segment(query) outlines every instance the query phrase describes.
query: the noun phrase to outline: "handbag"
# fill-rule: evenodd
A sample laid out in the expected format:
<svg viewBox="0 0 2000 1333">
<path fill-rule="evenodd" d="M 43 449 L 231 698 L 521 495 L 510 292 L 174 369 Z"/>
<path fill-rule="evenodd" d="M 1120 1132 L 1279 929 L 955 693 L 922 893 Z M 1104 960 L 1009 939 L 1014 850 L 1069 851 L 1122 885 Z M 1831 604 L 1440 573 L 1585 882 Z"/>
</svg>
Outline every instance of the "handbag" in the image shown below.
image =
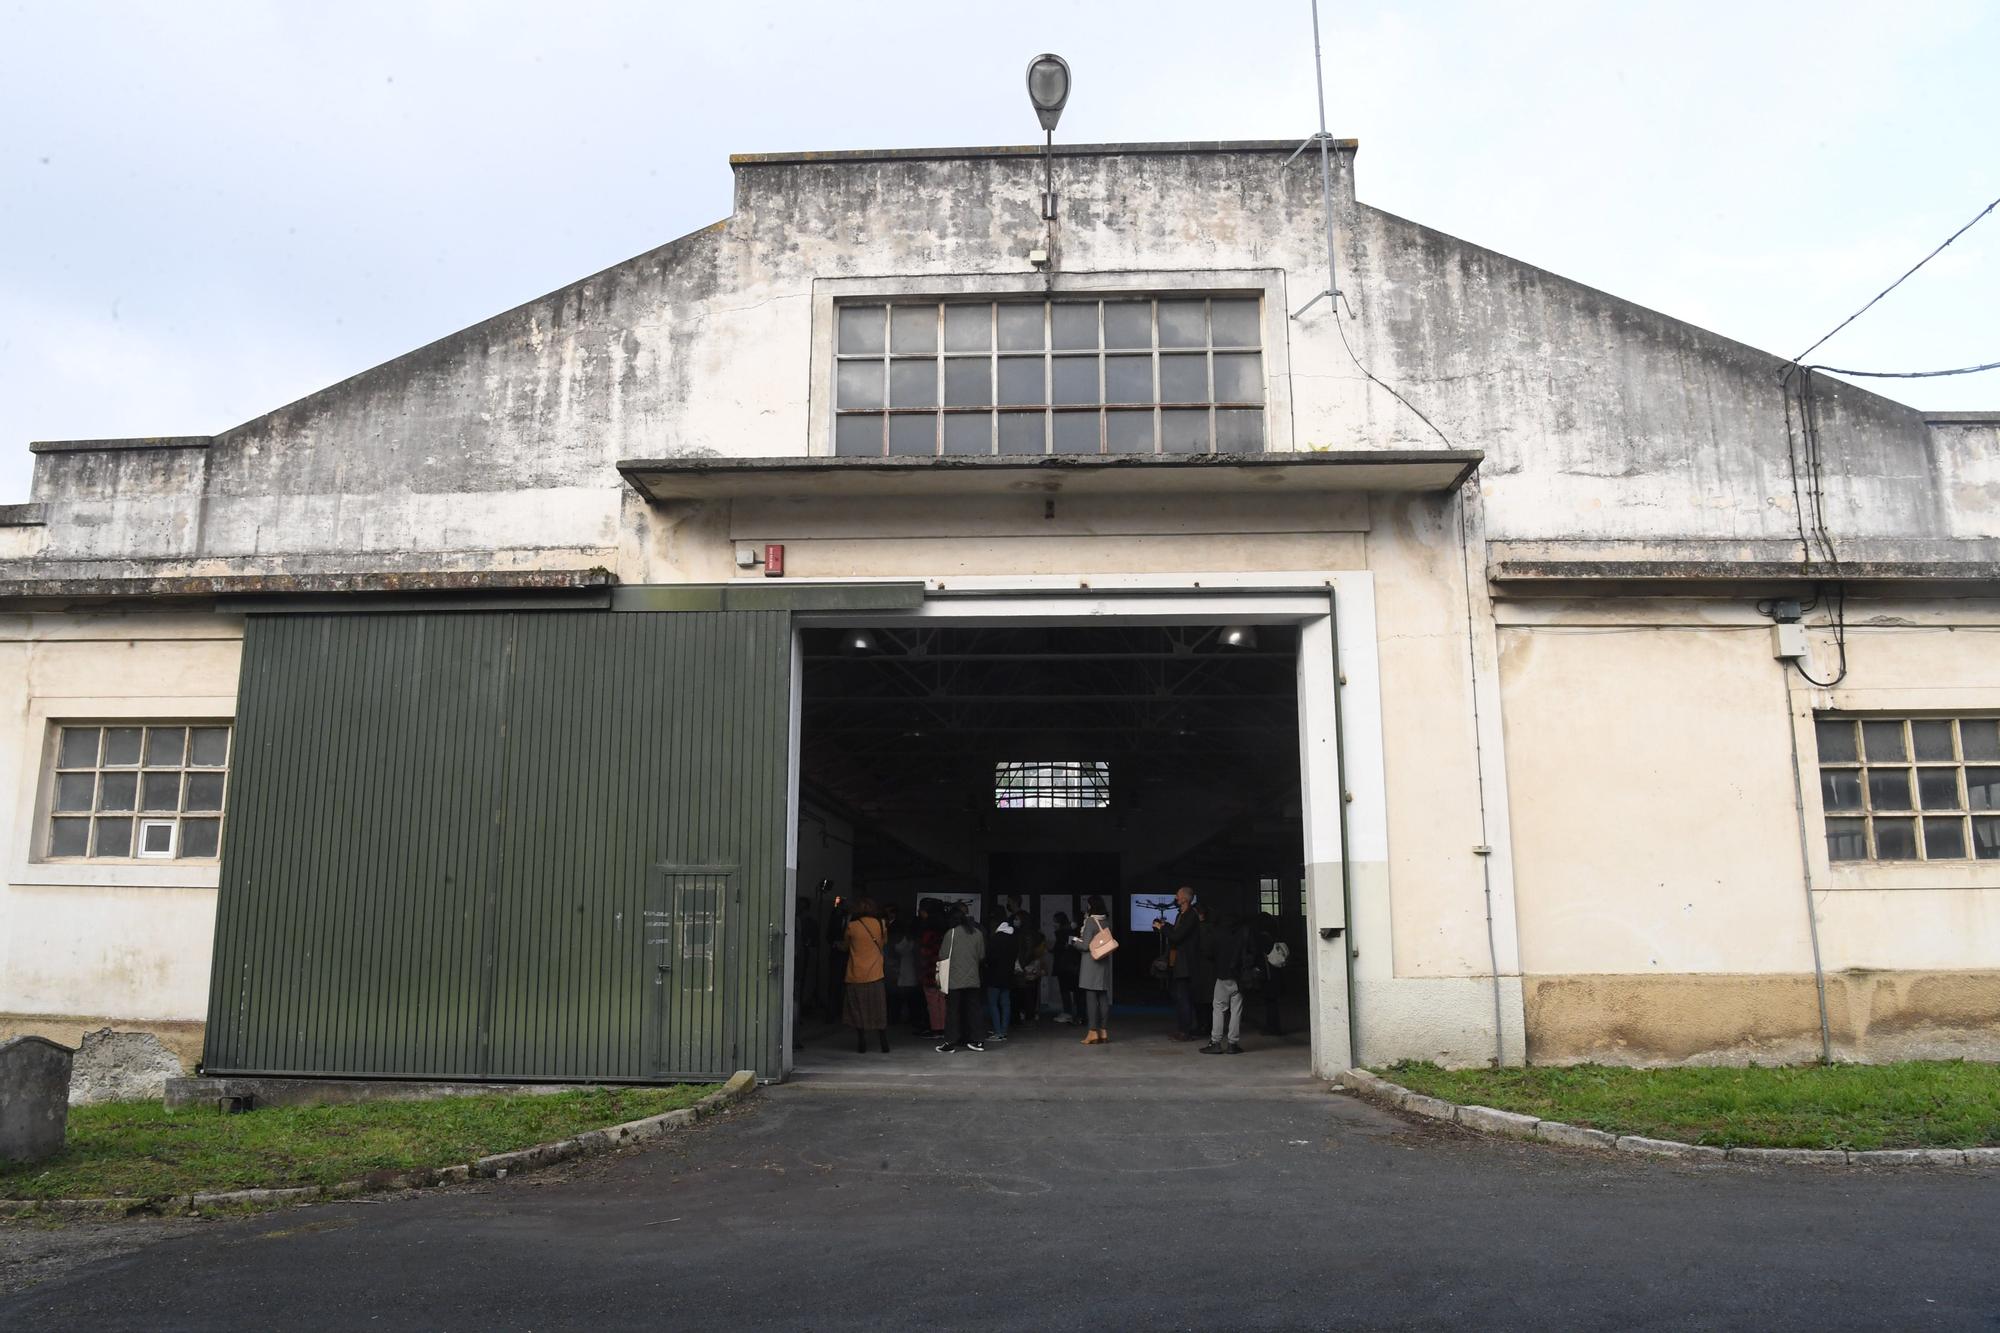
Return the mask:
<svg viewBox="0 0 2000 1333">
<path fill-rule="evenodd" d="M 1119 947 L 1119 943 L 1111 933 L 1107 925 L 1103 925 L 1088 941 L 1088 950 L 1093 960 L 1102 960 Z"/>
<path fill-rule="evenodd" d="M 948 990 L 950 935 L 948 932 L 935 965 L 935 987 L 940 991 Z"/>
</svg>

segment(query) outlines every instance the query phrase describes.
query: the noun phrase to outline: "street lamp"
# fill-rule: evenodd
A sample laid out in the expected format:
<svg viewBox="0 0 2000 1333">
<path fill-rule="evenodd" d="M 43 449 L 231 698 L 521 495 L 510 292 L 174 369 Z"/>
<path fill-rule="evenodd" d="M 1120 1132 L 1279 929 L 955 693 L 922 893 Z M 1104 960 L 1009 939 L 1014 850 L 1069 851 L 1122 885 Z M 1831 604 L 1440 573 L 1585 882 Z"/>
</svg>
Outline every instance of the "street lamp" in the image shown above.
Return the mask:
<svg viewBox="0 0 2000 1333">
<path fill-rule="evenodd" d="M 1071 89 L 1071 71 L 1065 59 L 1051 53 L 1044 53 L 1034 58 L 1027 68 L 1027 90 L 1039 121 L 1045 132 L 1045 188 L 1042 194 L 1042 216 L 1046 220 L 1056 216 L 1056 198 L 1053 188 L 1052 148 L 1053 132 L 1058 123 Z"/>
</svg>

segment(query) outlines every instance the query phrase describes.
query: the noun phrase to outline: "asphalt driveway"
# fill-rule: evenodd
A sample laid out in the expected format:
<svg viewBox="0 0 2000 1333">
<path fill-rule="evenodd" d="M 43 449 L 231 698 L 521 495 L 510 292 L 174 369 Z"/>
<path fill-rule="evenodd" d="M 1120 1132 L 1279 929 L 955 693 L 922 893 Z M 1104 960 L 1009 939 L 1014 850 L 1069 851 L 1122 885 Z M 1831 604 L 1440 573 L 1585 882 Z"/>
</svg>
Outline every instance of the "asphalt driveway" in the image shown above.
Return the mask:
<svg viewBox="0 0 2000 1333">
<path fill-rule="evenodd" d="M 1210 1082 L 1069 1087 L 1017 1078 L 997 1059 L 970 1077 L 885 1084 L 824 1079 L 776 1088 L 672 1145 L 478 1187 L 165 1228 L 154 1242 L 78 1266 L 0 1300 L 0 1326 L 11 1330 L 161 1328 L 1184 1328 L 1457 1327 L 1506 1328 L 2000 1328 L 2000 1179 L 1973 1171 L 1876 1171 L 1674 1166 L 1481 1138 L 1400 1118 L 1304 1084 L 1239 1092 Z M 25 1243 L 20 1227 L 0 1232 L 0 1247 Z"/>
</svg>

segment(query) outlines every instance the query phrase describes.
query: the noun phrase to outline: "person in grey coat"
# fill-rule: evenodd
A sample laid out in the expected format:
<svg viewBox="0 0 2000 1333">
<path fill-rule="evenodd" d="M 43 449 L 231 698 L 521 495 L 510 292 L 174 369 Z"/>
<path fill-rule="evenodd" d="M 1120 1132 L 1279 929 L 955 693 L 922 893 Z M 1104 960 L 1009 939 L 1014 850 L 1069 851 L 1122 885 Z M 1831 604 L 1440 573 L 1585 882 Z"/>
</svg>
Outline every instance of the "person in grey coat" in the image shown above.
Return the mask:
<svg viewBox="0 0 2000 1333">
<path fill-rule="evenodd" d="M 1110 955 L 1094 959 L 1089 952 L 1090 940 L 1101 932 L 1109 932 L 1110 928 L 1104 900 L 1096 895 L 1086 900 L 1086 915 L 1078 935 L 1071 940 L 1071 947 L 1084 954 L 1079 963 L 1077 986 L 1084 999 L 1087 1030 L 1081 1044 L 1100 1044 L 1109 1041 L 1107 1025 L 1112 981 L 1112 961 Z"/>
<path fill-rule="evenodd" d="M 949 911 L 948 926 L 940 943 L 939 956 L 947 1009 L 944 1039 L 935 1049 L 942 1053 L 949 1053 L 961 1048 L 977 1052 L 985 1050 L 977 1024 L 981 1021 L 980 1004 L 982 963 L 985 955 L 985 938 L 961 906 L 954 905 Z"/>
</svg>

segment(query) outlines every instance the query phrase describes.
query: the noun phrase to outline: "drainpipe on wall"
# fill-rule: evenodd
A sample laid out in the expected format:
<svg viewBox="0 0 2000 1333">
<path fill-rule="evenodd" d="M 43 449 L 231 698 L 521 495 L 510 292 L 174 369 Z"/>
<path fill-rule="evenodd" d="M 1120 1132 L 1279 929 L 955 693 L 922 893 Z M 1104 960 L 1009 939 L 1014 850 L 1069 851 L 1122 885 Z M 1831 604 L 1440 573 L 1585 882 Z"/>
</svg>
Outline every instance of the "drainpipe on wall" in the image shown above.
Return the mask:
<svg viewBox="0 0 2000 1333">
<path fill-rule="evenodd" d="M 1494 920 L 1491 878 L 1491 848 L 1484 767 L 1472 575 L 1470 560 L 1470 494 L 1476 481 L 1469 477 L 1458 492 L 1459 526 L 1464 583 L 1471 713 L 1475 751 L 1475 775 L 1479 817 L 1480 845 L 1473 849 L 1481 864 L 1486 934 L 1488 939 L 1494 1020 L 1495 1068 L 1505 1067 L 1503 1000 Z"/>
<path fill-rule="evenodd" d="M 1803 770 L 1799 752 L 1796 719 L 1792 717 L 1789 681 L 1789 662 L 1779 658 L 1780 670 L 1786 672 L 1786 711 L 1791 740 L 1791 757 L 1794 776 L 1796 818 L 1800 842 L 1801 862 L 1817 999 L 1822 1064 L 1832 1064 L 1826 989 L 1811 871 L 1810 840 L 1803 793 Z"/>
</svg>

